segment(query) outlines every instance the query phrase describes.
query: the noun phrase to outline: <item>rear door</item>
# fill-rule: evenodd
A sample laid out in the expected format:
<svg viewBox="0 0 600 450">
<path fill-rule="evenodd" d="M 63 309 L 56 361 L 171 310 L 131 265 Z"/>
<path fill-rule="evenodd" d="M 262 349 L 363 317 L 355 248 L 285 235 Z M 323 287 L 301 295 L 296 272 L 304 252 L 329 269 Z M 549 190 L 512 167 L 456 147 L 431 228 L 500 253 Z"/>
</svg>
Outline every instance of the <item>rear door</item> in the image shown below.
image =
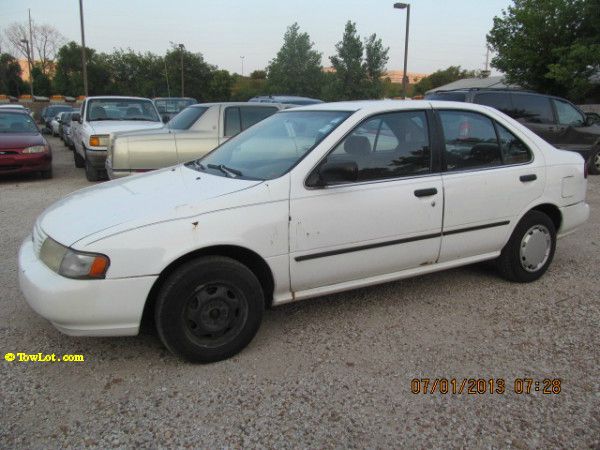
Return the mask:
<svg viewBox="0 0 600 450">
<path fill-rule="evenodd" d="M 582 113 L 571 104 L 564 100 L 553 98 L 552 101 L 555 108 L 558 121 L 556 142 L 554 143 L 556 147 L 577 152 L 582 154 L 587 159 L 595 142 L 600 138 L 600 127 L 597 125 L 588 126 L 586 118 Z"/>
<path fill-rule="evenodd" d="M 545 178 L 544 162 L 541 155 L 537 155 L 520 138 L 499 122 L 479 112 L 450 109 L 440 109 L 437 113 L 443 130 L 445 146 L 444 157 L 445 171 L 443 175 L 444 197 L 444 215 L 442 244 L 439 261 L 443 262 L 489 254 L 500 250 L 519 215 L 524 209 L 543 193 Z"/>
</svg>

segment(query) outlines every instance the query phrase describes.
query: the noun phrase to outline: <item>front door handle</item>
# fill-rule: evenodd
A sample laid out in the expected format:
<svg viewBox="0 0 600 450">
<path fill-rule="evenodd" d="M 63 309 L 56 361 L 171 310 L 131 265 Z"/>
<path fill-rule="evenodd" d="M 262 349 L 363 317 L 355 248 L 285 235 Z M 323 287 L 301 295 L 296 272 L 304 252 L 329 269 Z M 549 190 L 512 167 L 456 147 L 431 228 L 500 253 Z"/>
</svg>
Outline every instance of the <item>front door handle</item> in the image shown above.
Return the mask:
<svg viewBox="0 0 600 450">
<path fill-rule="evenodd" d="M 417 197 L 425 197 L 434 195 L 438 192 L 436 188 L 429 188 L 425 189 L 414 190 L 414 195 Z"/>
<path fill-rule="evenodd" d="M 534 181 L 537 179 L 537 175 L 535 174 L 527 174 L 529 175 L 524 175 L 520 176 L 520 181 L 523 182 L 527 182 Z"/>
</svg>

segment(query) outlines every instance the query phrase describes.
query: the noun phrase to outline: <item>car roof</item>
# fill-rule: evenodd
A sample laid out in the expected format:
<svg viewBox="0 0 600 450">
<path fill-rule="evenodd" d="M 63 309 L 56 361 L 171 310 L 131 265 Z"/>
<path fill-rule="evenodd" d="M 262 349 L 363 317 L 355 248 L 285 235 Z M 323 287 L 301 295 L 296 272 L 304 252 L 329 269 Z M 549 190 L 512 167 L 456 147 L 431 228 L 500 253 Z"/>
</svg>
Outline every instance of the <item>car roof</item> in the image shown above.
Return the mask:
<svg viewBox="0 0 600 450">
<path fill-rule="evenodd" d="M 0 104 L 0 108 L 5 109 L 5 108 L 12 109 L 10 108 L 19 109 L 25 109 L 25 106 L 24 106 L 20 104 L 13 104 L 9 103 L 7 104 Z"/>
<path fill-rule="evenodd" d="M 91 100 L 100 99 L 104 100 L 117 99 L 138 100 L 145 100 L 152 101 L 151 99 L 144 97 L 128 96 L 106 95 L 104 96 L 97 96 L 87 97 L 86 100 Z"/>
<path fill-rule="evenodd" d="M 487 106 L 470 103 L 447 101 L 425 100 L 361 100 L 359 101 L 348 101 L 328 103 L 322 103 L 295 107 L 292 111 L 350 111 L 354 112 L 358 111 L 373 112 L 381 112 L 401 110 L 427 109 L 436 108 L 454 108 L 484 112 L 490 110 Z"/>
<path fill-rule="evenodd" d="M 188 108 L 192 108 L 212 106 L 222 105 L 223 106 L 249 106 L 256 107 L 254 106 L 265 107 L 271 107 L 276 106 L 281 104 L 279 103 L 265 103 L 243 102 L 209 102 L 205 103 L 198 103 L 188 106 Z"/>
<path fill-rule="evenodd" d="M 29 112 L 27 109 L 21 108 L 2 108 L 1 107 L 0 112 L 4 113 L 19 114 L 20 114 L 29 116 Z"/>
</svg>

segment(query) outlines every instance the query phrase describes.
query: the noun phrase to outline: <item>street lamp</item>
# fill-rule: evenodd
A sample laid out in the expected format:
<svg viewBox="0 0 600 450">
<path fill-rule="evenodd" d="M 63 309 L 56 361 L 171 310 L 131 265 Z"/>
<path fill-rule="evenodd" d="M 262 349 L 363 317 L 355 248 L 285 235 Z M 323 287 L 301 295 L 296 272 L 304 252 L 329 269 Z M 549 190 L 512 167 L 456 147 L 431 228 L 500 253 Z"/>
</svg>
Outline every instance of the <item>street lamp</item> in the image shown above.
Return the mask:
<svg viewBox="0 0 600 450">
<path fill-rule="evenodd" d="M 181 97 L 184 97 L 184 80 L 183 61 L 183 55 L 184 45 L 180 43 L 178 46 L 180 50 L 180 56 L 181 76 Z"/>
<path fill-rule="evenodd" d="M 241 74 L 243 78 L 244 75 L 244 62 L 245 56 L 240 56 L 241 62 Z"/>
<path fill-rule="evenodd" d="M 27 56 L 29 72 L 30 90 L 32 101 L 34 96 L 33 85 L 32 61 L 31 58 L 30 51 L 29 42 L 27 39 L 23 39 L 19 42 L 26 44 Z"/>
<path fill-rule="evenodd" d="M 393 8 L 400 9 L 407 9 L 406 22 L 406 29 L 405 46 L 404 59 L 403 82 L 403 86 L 404 98 L 406 98 L 407 90 L 408 86 L 407 65 L 408 44 L 409 36 L 410 7 L 410 4 L 406 3 L 395 3 Z"/>
</svg>

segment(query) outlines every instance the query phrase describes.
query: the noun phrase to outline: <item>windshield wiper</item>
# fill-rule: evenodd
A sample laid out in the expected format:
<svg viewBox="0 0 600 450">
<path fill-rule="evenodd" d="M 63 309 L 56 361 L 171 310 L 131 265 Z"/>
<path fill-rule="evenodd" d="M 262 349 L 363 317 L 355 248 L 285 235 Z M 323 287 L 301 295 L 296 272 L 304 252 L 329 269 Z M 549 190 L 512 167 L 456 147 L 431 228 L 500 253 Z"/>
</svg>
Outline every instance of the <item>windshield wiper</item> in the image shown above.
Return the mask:
<svg viewBox="0 0 600 450">
<path fill-rule="evenodd" d="M 222 164 L 219 165 L 215 164 L 208 164 L 207 166 L 208 168 L 220 170 L 220 171 L 229 176 L 229 175 L 242 176 L 242 172 L 236 169 L 230 168 Z"/>
</svg>

